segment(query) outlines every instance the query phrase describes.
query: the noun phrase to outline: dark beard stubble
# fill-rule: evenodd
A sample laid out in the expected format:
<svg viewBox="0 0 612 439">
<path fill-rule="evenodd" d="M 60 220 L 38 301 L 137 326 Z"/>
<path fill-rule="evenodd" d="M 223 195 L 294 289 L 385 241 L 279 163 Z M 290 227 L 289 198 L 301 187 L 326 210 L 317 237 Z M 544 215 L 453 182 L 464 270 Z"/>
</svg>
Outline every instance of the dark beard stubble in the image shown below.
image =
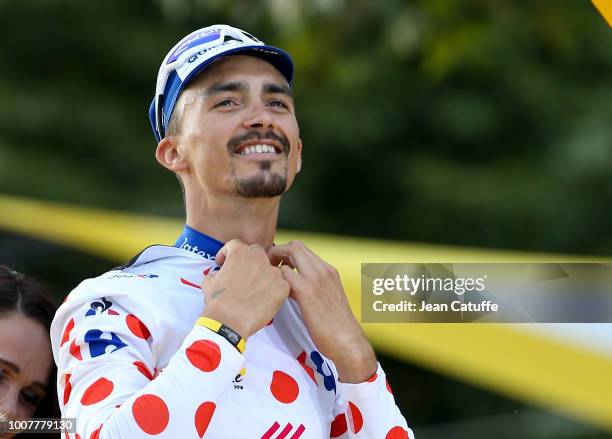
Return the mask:
<svg viewBox="0 0 612 439">
<path fill-rule="evenodd" d="M 285 166 L 284 175 L 281 175 L 275 172 L 270 172 L 271 166 L 271 161 L 263 161 L 258 164 L 261 172 L 251 177 L 240 179 L 236 178 L 234 171 L 235 190 L 238 195 L 247 198 L 269 198 L 282 195 L 285 191 L 287 183 L 287 170 Z"/>
</svg>

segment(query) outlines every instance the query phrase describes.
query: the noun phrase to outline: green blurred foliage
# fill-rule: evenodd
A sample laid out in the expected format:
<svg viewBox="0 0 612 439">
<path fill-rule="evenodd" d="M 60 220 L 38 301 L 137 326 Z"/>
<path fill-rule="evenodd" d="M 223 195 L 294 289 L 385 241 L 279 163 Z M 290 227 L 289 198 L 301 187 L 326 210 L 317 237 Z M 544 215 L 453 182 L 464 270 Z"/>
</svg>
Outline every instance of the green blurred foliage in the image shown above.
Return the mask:
<svg viewBox="0 0 612 439">
<path fill-rule="evenodd" d="M 590 2 L 453 0 L 419 1 L 320 0 L 305 2 L 294 0 L 157 0 L 79 2 L 72 0 L 5 0 L 0 3 L 0 103 L 0 192 L 155 214 L 182 216 L 180 193 L 175 178 L 156 164 L 153 155 L 155 145 L 147 115 L 159 64 L 170 46 L 193 29 L 221 21 L 246 29 L 263 40 L 289 50 L 298 67 L 294 84 L 304 146 L 304 168 L 291 192 L 283 200 L 281 227 L 417 241 L 505 248 L 605 254 L 612 253 L 612 235 L 607 223 L 612 211 L 612 33 Z"/>
<path fill-rule="evenodd" d="M 606 254 L 612 253 L 612 234 L 608 225 L 612 210 L 612 33 L 589 1 L 383 0 L 142 0 L 81 2 L 74 0 L 1 0 L 0 9 L 0 192 L 151 214 L 182 216 L 182 203 L 177 180 L 154 161 L 154 141 L 147 114 L 160 61 L 175 42 L 193 29 L 218 22 L 233 24 L 291 52 L 296 63 L 295 91 L 304 146 L 304 168 L 291 191 L 282 202 L 281 227 L 405 240 L 503 248 Z M 454 437 L 603 438 L 610 435 L 553 413 L 541 413 L 527 404 L 503 398 L 388 358 L 382 358 L 401 407 L 421 439 Z M 112 263 L 17 237 L 0 235 L 0 261 L 68 290 L 81 279 L 104 272 Z"/>
</svg>

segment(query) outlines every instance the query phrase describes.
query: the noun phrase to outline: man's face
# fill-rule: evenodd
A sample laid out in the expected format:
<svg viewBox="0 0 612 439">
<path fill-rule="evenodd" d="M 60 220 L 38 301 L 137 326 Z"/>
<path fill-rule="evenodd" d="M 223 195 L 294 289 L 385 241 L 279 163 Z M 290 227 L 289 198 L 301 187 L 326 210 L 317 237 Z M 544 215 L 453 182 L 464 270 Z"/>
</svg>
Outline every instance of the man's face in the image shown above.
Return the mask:
<svg viewBox="0 0 612 439">
<path fill-rule="evenodd" d="M 188 165 L 188 171 L 197 181 L 198 189 L 210 193 L 227 193 L 249 198 L 278 196 L 288 189 L 301 165 L 301 144 L 291 91 L 283 75 L 267 62 L 251 56 L 238 55 L 224 58 L 214 63 L 182 93 L 177 110 L 181 112 L 180 144 Z"/>
</svg>

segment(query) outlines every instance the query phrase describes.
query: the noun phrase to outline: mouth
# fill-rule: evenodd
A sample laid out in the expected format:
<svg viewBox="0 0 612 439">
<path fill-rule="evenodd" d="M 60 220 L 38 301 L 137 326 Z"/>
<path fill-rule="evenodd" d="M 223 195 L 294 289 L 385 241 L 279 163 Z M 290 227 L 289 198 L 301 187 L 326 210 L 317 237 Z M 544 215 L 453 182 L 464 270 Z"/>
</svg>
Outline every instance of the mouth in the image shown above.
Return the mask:
<svg viewBox="0 0 612 439">
<path fill-rule="evenodd" d="M 256 160 L 271 160 L 281 155 L 283 151 L 282 146 L 274 142 L 259 140 L 256 142 L 249 142 L 239 145 L 232 154 L 241 157 Z"/>
</svg>

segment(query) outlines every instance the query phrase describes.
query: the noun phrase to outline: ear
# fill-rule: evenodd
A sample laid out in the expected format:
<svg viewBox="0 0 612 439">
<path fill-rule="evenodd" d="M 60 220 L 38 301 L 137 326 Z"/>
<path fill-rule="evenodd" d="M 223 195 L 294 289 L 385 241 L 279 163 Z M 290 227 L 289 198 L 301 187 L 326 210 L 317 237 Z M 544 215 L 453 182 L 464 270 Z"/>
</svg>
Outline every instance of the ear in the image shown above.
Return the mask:
<svg viewBox="0 0 612 439">
<path fill-rule="evenodd" d="M 302 151 L 302 140 L 300 139 L 298 139 L 297 148 L 297 164 L 296 173 L 299 173 L 301 169 L 302 165 L 302 155 L 301 157 Z"/>
<path fill-rule="evenodd" d="M 188 164 L 178 141 L 178 137 L 174 136 L 168 136 L 160 141 L 157 146 L 155 155 L 158 162 L 167 169 L 176 173 L 177 172 L 188 170 Z"/>
</svg>

